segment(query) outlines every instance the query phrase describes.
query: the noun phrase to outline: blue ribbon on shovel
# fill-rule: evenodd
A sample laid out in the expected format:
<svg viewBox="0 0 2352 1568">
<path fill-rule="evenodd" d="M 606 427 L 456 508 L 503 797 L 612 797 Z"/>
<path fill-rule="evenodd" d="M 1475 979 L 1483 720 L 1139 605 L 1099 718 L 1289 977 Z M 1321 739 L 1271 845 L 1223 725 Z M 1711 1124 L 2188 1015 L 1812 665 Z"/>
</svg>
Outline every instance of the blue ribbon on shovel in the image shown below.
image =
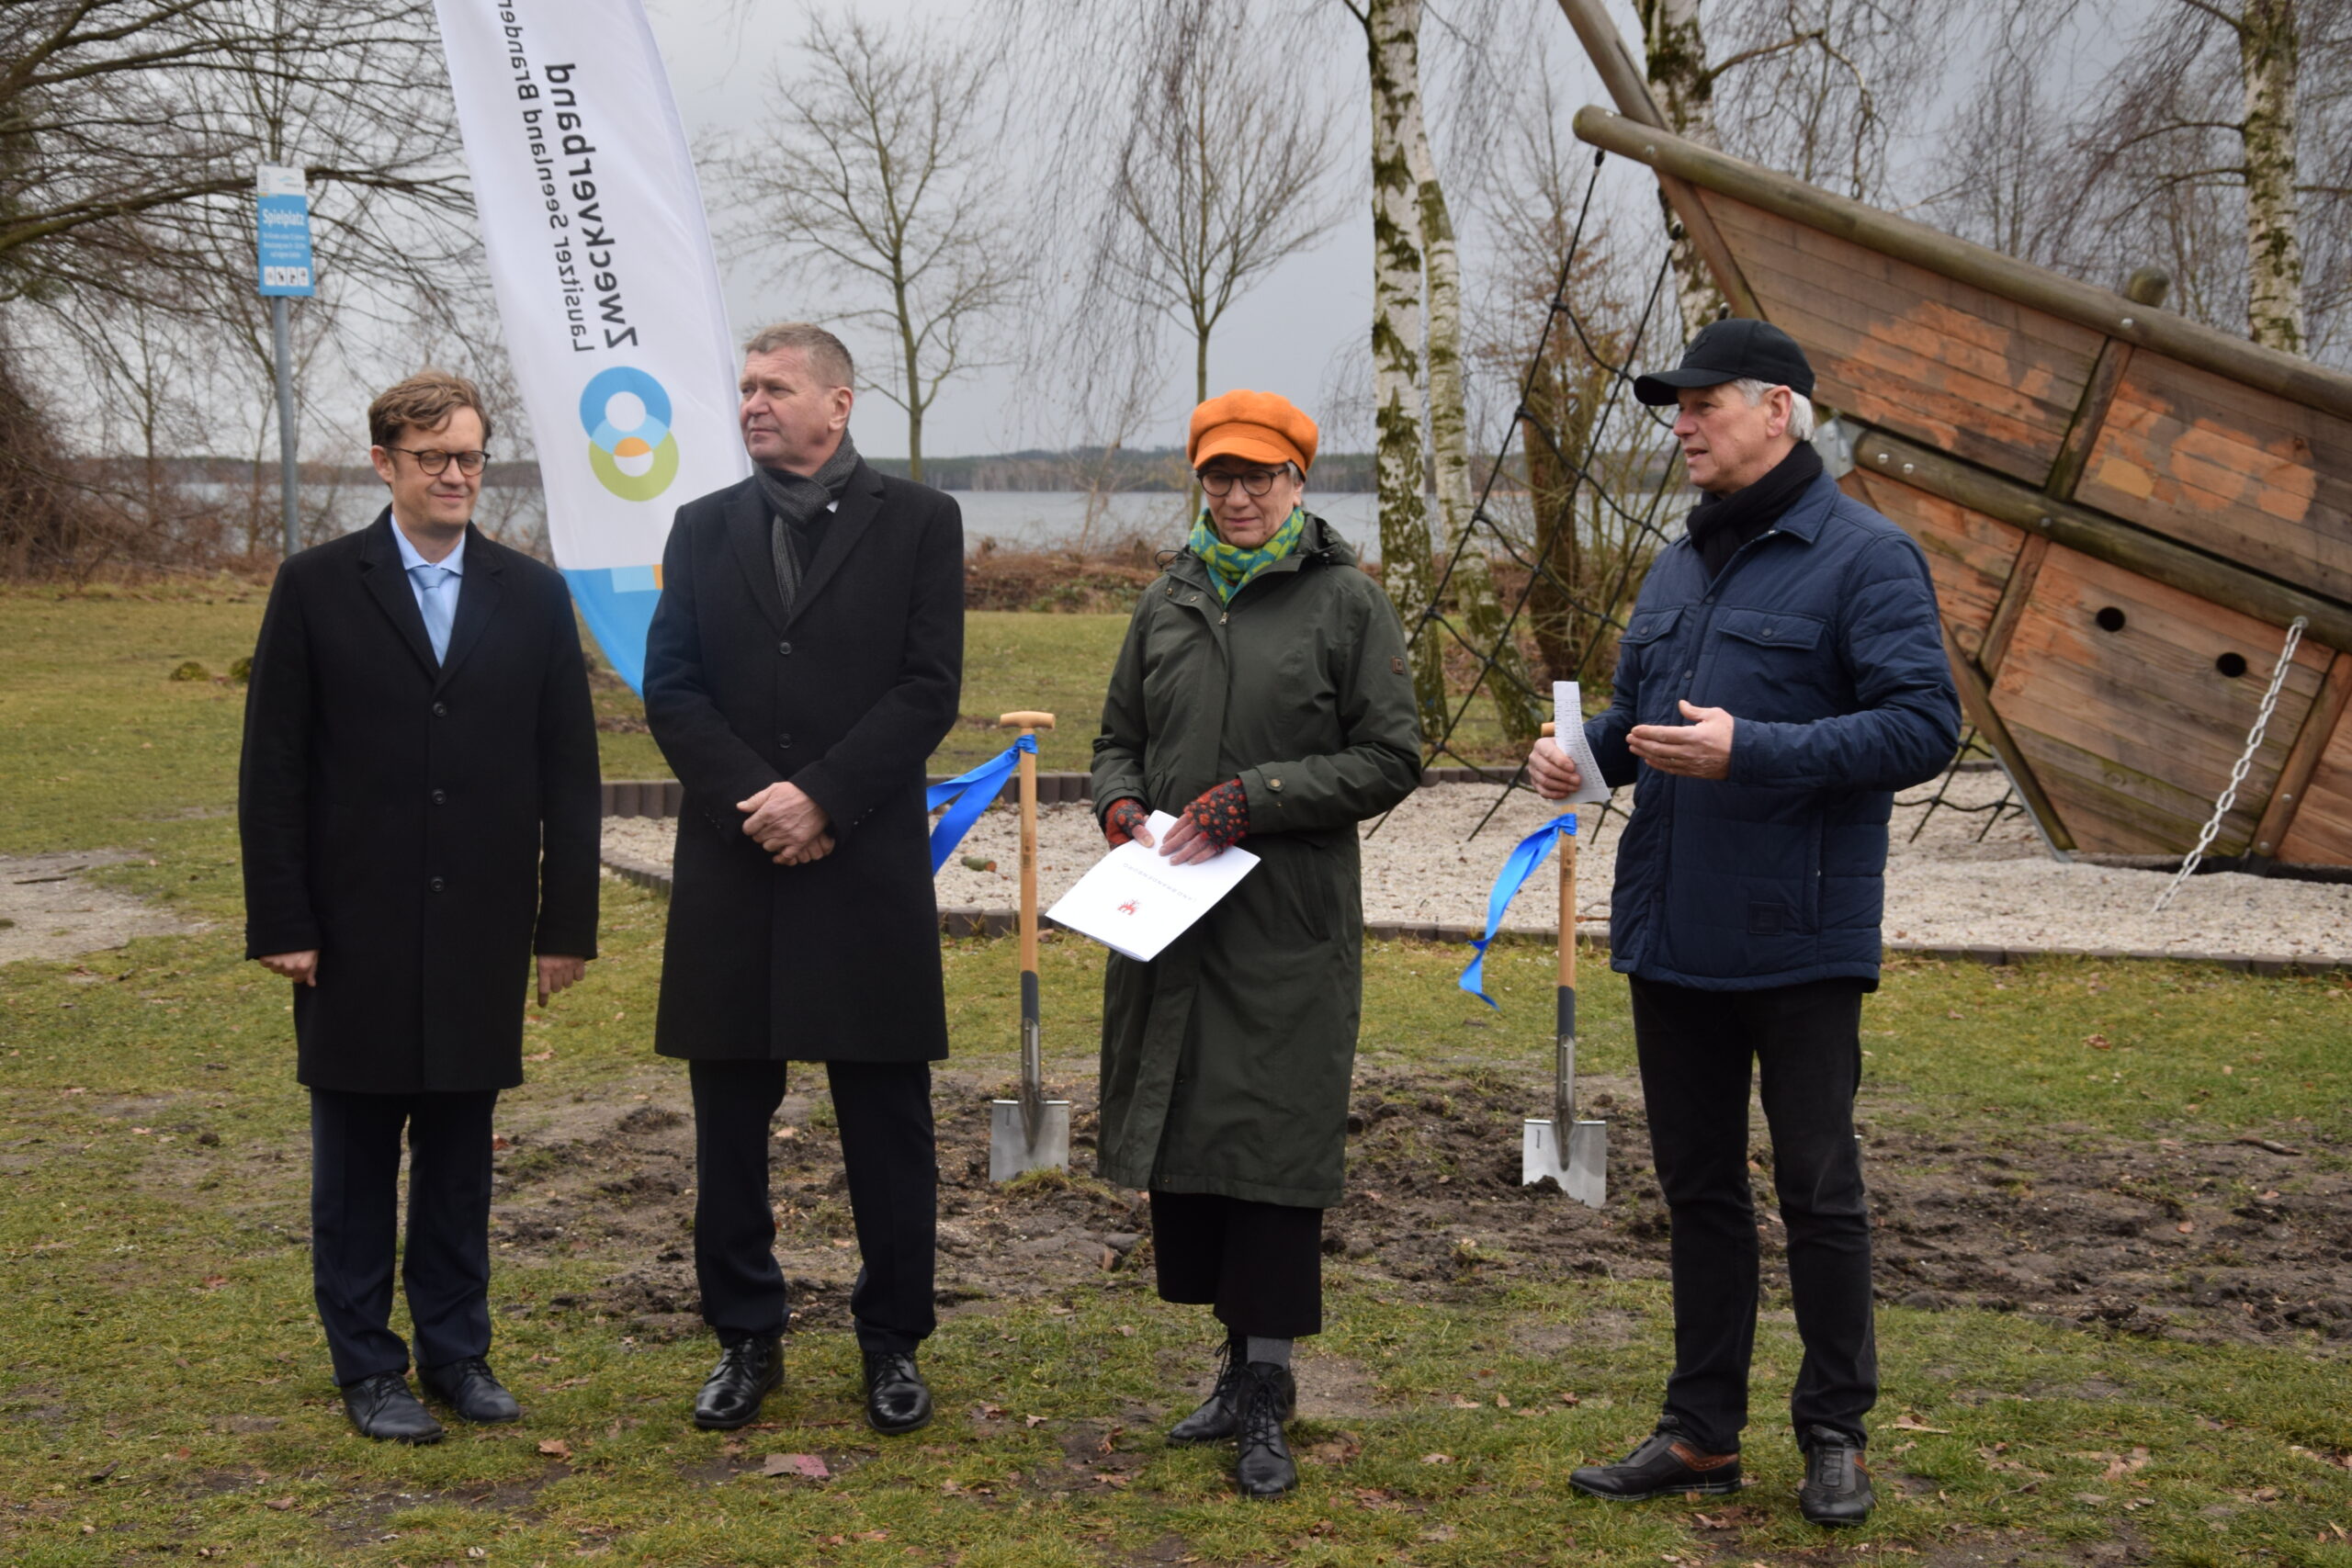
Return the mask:
<svg viewBox="0 0 2352 1568">
<path fill-rule="evenodd" d="M 1035 754 L 1038 749 L 1034 735 L 1023 735 L 1000 756 L 927 790 L 926 812 L 949 807 L 929 837 L 934 875 L 956 849 L 980 814 L 995 800 L 1015 771 L 1021 752 Z"/>
<path fill-rule="evenodd" d="M 1576 834 L 1578 818 L 1573 809 L 1543 825 L 1515 846 L 1504 862 L 1489 895 L 1484 936 L 1472 943 L 1478 953 L 1465 968 L 1458 981 L 1459 988 L 1476 995 L 1498 1011 L 1498 1005 L 1483 990 L 1483 964 L 1487 950 L 1513 897 L 1551 853 L 1556 833 Z"/>
</svg>

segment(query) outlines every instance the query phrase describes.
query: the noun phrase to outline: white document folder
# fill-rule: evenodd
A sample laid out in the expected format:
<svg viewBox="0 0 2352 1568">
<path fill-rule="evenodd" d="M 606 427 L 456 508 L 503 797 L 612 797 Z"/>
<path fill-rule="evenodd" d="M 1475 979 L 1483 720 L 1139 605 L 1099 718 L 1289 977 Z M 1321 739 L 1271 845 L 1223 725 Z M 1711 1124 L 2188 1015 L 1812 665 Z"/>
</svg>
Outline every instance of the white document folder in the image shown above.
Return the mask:
<svg viewBox="0 0 2352 1568">
<path fill-rule="evenodd" d="M 1132 840 L 1113 850 L 1086 873 L 1046 913 L 1049 919 L 1138 962 L 1149 962 L 1205 914 L 1258 864 L 1258 857 L 1233 846 L 1206 860 L 1180 865 L 1162 856 L 1157 846 L 1178 820 L 1169 813 L 1154 812 L 1146 823 L 1156 842 L 1152 848 Z"/>
</svg>

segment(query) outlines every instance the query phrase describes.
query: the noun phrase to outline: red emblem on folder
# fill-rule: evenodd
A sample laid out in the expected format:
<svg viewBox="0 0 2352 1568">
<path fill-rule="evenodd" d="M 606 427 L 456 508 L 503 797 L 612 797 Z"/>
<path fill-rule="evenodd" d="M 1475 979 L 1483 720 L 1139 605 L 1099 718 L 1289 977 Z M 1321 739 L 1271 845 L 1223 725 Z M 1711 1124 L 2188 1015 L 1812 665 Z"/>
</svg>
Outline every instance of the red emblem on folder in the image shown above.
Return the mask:
<svg viewBox="0 0 2352 1568">
<path fill-rule="evenodd" d="M 1117 907 L 1118 912 L 1132 916 L 1137 912 L 1137 901 L 1130 900 Z"/>
</svg>

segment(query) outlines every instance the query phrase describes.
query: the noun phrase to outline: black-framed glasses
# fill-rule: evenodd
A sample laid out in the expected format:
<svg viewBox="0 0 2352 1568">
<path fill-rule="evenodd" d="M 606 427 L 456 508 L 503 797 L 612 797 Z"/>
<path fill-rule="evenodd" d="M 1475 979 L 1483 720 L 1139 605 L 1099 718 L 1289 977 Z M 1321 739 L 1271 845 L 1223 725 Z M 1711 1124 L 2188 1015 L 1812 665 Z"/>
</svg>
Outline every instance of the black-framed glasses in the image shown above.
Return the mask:
<svg viewBox="0 0 2352 1568">
<path fill-rule="evenodd" d="M 1277 468 L 1258 468 L 1238 473 L 1226 470 L 1202 471 L 1196 476 L 1204 492 L 1211 497 L 1221 498 L 1227 496 L 1238 479 L 1247 495 L 1254 498 L 1266 496 L 1284 470 Z"/>
<path fill-rule="evenodd" d="M 472 477 L 482 472 L 490 455 L 484 450 L 452 452 L 429 449 L 423 450 L 391 446 L 387 450 L 407 454 L 413 459 L 422 472 L 428 476 L 440 476 L 454 461 L 462 476 Z"/>
</svg>

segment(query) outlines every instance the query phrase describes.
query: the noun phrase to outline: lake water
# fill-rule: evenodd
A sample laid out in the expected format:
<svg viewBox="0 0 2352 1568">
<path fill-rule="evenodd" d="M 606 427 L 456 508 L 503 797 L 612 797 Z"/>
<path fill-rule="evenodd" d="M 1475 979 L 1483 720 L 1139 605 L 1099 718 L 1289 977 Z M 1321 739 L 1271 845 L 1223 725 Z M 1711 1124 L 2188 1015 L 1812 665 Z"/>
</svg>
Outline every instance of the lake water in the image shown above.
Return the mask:
<svg viewBox="0 0 2352 1568">
<path fill-rule="evenodd" d="M 967 549 L 990 537 L 1001 549 L 1067 548 L 1080 542 L 1080 532 L 1090 532 L 1086 543 L 1099 547 L 1136 536 L 1159 548 L 1180 547 L 1190 528 L 1183 496 L 1171 494 L 1130 492 L 1113 495 L 1087 531 L 1087 497 L 1079 491 L 951 491 L 961 507 Z M 544 535 L 545 497 L 539 490 L 486 489 L 482 495 L 477 519 L 498 536 L 524 545 Z M 1310 490 L 1306 504 L 1369 559 L 1377 555 L 1377 496 L 1352 492 L 1316 493 Z M 384 503 L 381 490 L 356 486 L 339 488 L 327 502 L 328 513 L 344 532 L 367 525 Z"/>
</svg>

